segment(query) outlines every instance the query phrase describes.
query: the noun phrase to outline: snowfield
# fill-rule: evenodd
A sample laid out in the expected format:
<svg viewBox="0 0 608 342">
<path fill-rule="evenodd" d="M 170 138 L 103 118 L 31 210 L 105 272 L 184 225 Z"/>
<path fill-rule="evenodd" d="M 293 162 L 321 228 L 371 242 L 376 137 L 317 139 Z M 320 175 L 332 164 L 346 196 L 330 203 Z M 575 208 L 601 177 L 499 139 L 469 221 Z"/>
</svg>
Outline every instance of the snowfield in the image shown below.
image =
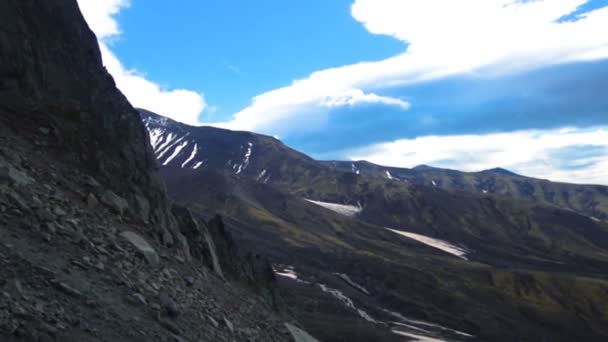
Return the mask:
<svg viewBox="0 0 608 342">
<path fill-rule="evenodd" d="M 466 256 L 467 250 L 463 248 L 454 245 L 446 241 L 429 237 L 424 235 L 402 231 L 397 230 L 389 228 L 384 228 L 402 236 L 404 236 L 422 243 L 432 247 L 443 251 L 456 256 L 464 260 L 467 260 Z"/>
<path fill-rule="evenodd" d="M 309 202 L 325 208 L 340 214 L 351 217 L 356 216 L 362 209 L 361 207 L 350 205 L 346 205 L 334 203 L 317 201 L 312 200 L 308 199 L 304 199 Z"/>
</svg>

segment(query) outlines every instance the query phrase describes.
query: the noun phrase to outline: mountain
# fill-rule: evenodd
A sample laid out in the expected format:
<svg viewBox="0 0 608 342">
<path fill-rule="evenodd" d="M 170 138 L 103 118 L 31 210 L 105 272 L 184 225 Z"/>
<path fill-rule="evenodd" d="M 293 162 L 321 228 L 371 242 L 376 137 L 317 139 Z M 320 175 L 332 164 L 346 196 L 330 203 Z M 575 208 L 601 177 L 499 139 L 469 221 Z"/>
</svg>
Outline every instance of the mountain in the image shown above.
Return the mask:
<svg viewBox="0 0 608 342">
<path fill-rule="evenodd" d="M 240 244 L 268 257 L 279 280 L 279 289 L 291 313 L 314 335 L 325 341 L 401 341 L 406 335 L 413 339 L 518 341 L 555 340 L 601 340 L 608 336 L 604 312 L 608 312 L 608 225 L 597 218 L 590 218 L 586 210 L 562 209 L 552 203 L 505 194 L 439 187 L 440 178 L 425 182 L 436 170 L 429 167 L 400 171 L 367 163 L 319 162 L 290 148 L 273 138 L 248 132 L 235 132 L 216 128 L 187 126 L 146 111 L 140 111 L 171 198 L 205 218 L 218 211 L 225 219 L 226 226 Z M 540 181 L 515 175 L 503 170 L 489 171 L 498 183 L 515 176 L 532 183 Z M 559 185 L 597 192 L 597 201 L 602 201 L 603 187 Z M 462 174 L 455 171 L 438 170 L 450 174 Z M 411 179 L 405 179 L 405 172 L 410 172 Z"/>
<path fill-rule="evenodd" d="M 501 196 L 554 206 L 575 211 L 596 219 L 608 221 L 608 187 L 597 185 L 582 185 L 554 182 L 522 176 L 501 168 L 496 168 L 479 172 L 461 172 L 453 170 L 436 168 L 423 165 L 410 169 L 381 166 L 364 161 L 324 161 L 323 164 L 337 170 L 376 177 L 390 178 L 421 185 L 432 186 L 451 191 L 460 191 L 485 194 L 496 194 Z"/>
<path fill-rule="evenodd" d="M 0 175 L 0 340 L 5 341 L 294 341 L 314 341 L 294 319 L 281 313 L 282 302 L 277 291 L 275 276 L 265 259 L 237 245 L 218 215 L 204 221 L 197 218 L 187 209 L 169 201 L 149 140 L 149 136 L 137 112 L 120 92 L 103 66 L 97 40 L 82 16 L 76 0 L 7 0 L 0 3 Z"/>
</svg>

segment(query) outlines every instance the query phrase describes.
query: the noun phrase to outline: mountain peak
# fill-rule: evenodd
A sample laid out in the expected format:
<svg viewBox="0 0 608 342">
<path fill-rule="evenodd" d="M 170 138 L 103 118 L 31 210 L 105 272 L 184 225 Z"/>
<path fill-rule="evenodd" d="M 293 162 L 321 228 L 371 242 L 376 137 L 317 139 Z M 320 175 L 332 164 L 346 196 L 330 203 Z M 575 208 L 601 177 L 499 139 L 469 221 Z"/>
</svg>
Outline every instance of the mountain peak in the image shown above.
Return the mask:
<svg viewBox="0 0 608 342">
<path fill-rule="evenodd" d="M 494 168 L 493 168 L 482 171 L 483 172 L 495 173 L 497 174 L 514 176 L 518 176 L 518 174 L 504 168 L 498 167 Z"/>
</svg>

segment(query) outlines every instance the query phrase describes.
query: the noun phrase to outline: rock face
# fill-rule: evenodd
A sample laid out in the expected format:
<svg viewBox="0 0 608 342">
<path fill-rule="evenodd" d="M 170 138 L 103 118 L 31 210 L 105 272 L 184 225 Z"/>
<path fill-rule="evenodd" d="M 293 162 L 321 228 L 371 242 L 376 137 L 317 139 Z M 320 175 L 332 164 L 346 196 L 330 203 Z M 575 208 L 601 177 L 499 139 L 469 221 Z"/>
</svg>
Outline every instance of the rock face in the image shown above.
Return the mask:
<svg viewBox="0 0 608 342">
<path fill-rule="evenodd" d="M 95 35 L 88 27 L 78 8 L 76 1 L 42 0 L 27 1 L 1 1 L 0 6 L 0 100 L 4 109 L 3 117 L 8 126 L 25 134 L 41 134 L 46 138 L 38 143 L 63 150 L 66 158 L 76 163 L 91 175 L 107 189 L 124 199 L 142 222 L 149 222 L 157 228 L 165 244 L 172 245 L 183 239 L 171 212 L 162 181 L 156 171 L 156 162 L 148 143 L 148 137 L 136 111 L 117 89 L 113 80 L 103 66 Z M 117 198 L 112 195 L 111 203 L 120 210 L 126 205 L 113 200 Z"/>
<path fill-rule="evenodd" d="M 134 248 L 142 255 L 151 266 L 157 267 L 159 264 L 159 259 L 158 255 L 152 246 L 142 237 L 136 233 L 130 231 L 126 231 L 122 233 L 121 232 L 121 236 L 131 243 Z"/>
<path fill-rule="evenodd" d="M 294 338 L 295 342 L 319 342 L 318 340 L 308 334 L 308 333 L 297 327 L 296 327 L 289 323 L 285 323 L 285 325 Z"/>
<path fill-rule="evenodd" d="M 119 214 L 122 215 L 129 210 L 129 205 L 126 200 L 117 195 L 111 191 L 106 191 L 101 198 L 101 201 L 113 210 Z"/>
<path fill-rule="evenodd" d="M 239 279 L 242 262 L 228 235 L 214 235 L 186 210 L 172 209 L 143 125 L 137 113 L 117 89 L 112 78 L 103 67 L 96 39 L 81 15 L 76 0 L 7 0 L 0 2 L 0 270 L 0 341 L 289 341 L 289 333 L 283 325 L 284 319 L 250 291 L 223 280 L 220 275 L 229 274 L 229 279 Z M 216 324 L 220 317 L 230 320 L 233 329 L 226 329 Z M 207 317 L 216 317 L 215 325 Z"/>
</svg>

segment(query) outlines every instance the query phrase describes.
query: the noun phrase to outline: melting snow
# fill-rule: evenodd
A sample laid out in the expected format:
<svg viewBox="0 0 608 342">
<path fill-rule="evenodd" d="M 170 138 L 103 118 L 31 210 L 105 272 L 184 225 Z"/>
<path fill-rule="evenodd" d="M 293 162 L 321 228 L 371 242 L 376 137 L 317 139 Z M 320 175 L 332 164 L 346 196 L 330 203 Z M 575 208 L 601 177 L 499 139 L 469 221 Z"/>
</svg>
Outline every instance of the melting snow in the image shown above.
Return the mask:
<svg viewBox="0 0 608 342">
<path fill-rule="evenodd" d="M 193 150 L 189 158 L 182 164 L 182 168 L 183 168 L 191 161 L 195 158 L 197 151 L 197 144 L 195 144 L 193 148 Z"/>
<path fill-rule="evenodd" d="M 163 164 L 163 166 L 165 166 L 169 164 L 181 151 L 188 143 L 187 141 L 184 141 L 181 145 L 177 146 L 174 151 L 173 154 L 168 157 Z"/>
<path fill-rule="evenodd" d="M 356 311 L 359 316 L 369 322 L 374 323 L 380 323 L 374 319 L 366 312 L 356 307 L 351 299 L 343 294 L 342 292 L 336 289 L 330 288 L 323 284 L 316 284 L 319 285 L 323 292 L 329 293 L 344 303 L 348 307 Z"/>
<path fill-rule="evenodd" d="M 415 240 L 427 245 L 451 254 L 463 259 L 468 260 L 465 256 L 467 251 L 460 247 L 453 245 L 446 241 L 438 239 L 433 238 L 419 234 L 402 231 L 386 228 L 388 230 L 398 234 Z"/>
<path fill-rule="evenodd" d="M 157 150 L 158 156 L 157 154 L 157 159 L 160 159 L 175 146 L 181 142 L 186 136 L 183 136 L 176 140 L 175 140 L 172 142 L 167 146 L 163 148 L 159 148 L 158 152 Z"/>
<path fill-rule="evenodd" d="M 157 141 L 158 147 L 154 150 L 157 152 L 158 152 L 163 149 L 168 145 L 172 142 L 171 141 L 175 138 L 175 135 L 174 134 L 170 132 L 166 137 L 163 143 L 161 145 L 162 138 Z"/>
<path fill-rule="evenodd" d="M 465 337 L 470 338 L 475 336 L 436 324 L 407 318 L 398 313 L 384 309 L 383 310 L 400 320 L 402 322 L 390 322 L 390 324 L 399 326 L 400 327 L 416 331 L 416 334 L 406 332 L 401 329 L 396 329 L 390 330 L 394 333 L 419 339 L 424 338 L 427 338 L 420 341 L 442 341 L 426 336 L 411 336 L 420 333 L 427 335 L 438 335 L 430 330 L 434 330 L 437 332 L 448 333 Z M 407 333 L 412 335 L 405 335 L 402 333 Z"/>
<path fill-rule="evenodd" d="M 308 199 L 304 199 L 307 201 L 325 208 L 343 215 L 352 217 L 361 212 L 362 208 L 356 206 L 339 204 L 326 202 L 316 201 Z"/>
<path fill-rule="evenodd" d="M 240 174 L 242 171 L 246 169 L 249 163 L 249 160 L 252 153 L 252 148 L 253 144 L 250 142 L 248 142 L 248 148 L 246 154 L 245 152 L 245 157 L 243 163 L 239 165 L 238 166 L 238 170 L 237 168 L 236 174 Z"/>
<path fill-rule="evenodd" d="M 343 280 L 348 284 L 354 288 L 369 296 L 370 294 L 368 290 L 364 287 L 354 282 L 347 274 L 339 273 L 333 273 L 337 276 Z"/>
<path fill-rule="evenodd" d="M 196 163 L 193 167 L 193 169 L 198 169 L 203 163 L 203 161 L 200 161 Z"/>
<path fill-rule="evenodd" d="M 310 283 L 310 282 L 300 279 L 299 275 L 296 273 L 293 266 L 289 266 L 283 267 L 279 270 L 278 271 L 273 264 L 272 268 L 274 273 L 279 276 L 288 278 L 294 280 L 299 283 L 311 284 Z"/>
<path fill-rule="evenodd" d="M 155 151 L 158 144 L 162 139 L 161 139 L 165 131 L 165 130 L 160 128 L 156 128 L 154 129 L 149 131 L 150 143 Z"/>
<path fill-rule="evenodd" d="M 297 274 L 294 270 L 290 269 L 285 269 L 281 272 L 282 271 L 278 271 L 274 270 L 277 275 L 289 278 L 296 280 L 298 279 L 298 275 Z"/>
<path fill-rule="evenodd" d="M 444 340 L 438 339 L 415 334 L 396 329 L 392 329 L 391 331 L 396 334 L 403 336 L 409 337 L 414 339 L 413 342 L 447 342 Z"/>
<path fill-rule="evenodd" d="M 256 181 L 259 181 L 266 175 L 267 171 L 265 168 L 264 170 L 262 170 L 258 176 L 257 175 Z"/>
<path fill-rule="evenodd" d="M 393 178 L 391 174 L 388 170 L 384 171 L 386 172 L 386 175 L 388 179 L 392 180 Z"/>
</svg>

